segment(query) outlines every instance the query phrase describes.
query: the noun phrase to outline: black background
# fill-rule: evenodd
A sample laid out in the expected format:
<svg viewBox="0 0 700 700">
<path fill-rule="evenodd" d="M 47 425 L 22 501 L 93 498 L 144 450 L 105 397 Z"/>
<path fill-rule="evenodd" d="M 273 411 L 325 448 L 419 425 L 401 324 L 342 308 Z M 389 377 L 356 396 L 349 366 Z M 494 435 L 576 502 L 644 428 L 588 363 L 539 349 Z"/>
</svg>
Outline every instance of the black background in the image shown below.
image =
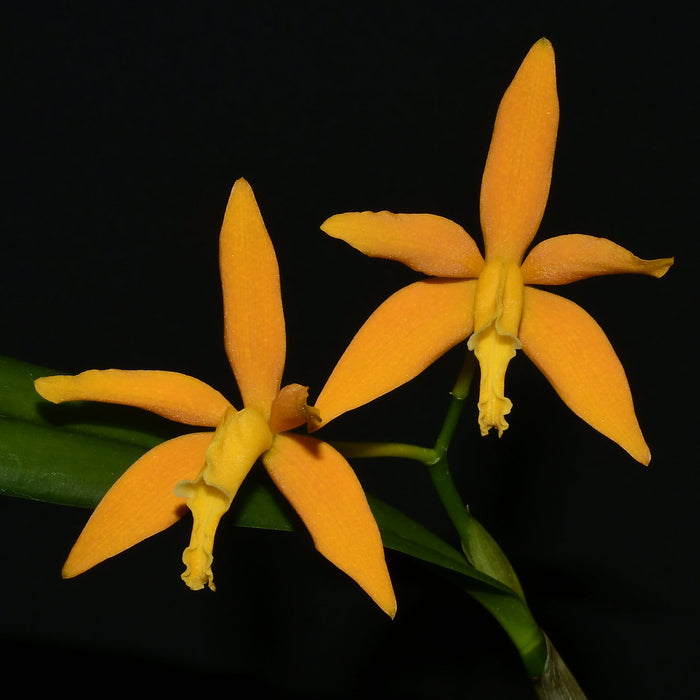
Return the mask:
<svg viewBox="0 0 700 700">
<path fill-rule="evenodd" d="M 539 237 L 576 232 L 607 236 L 643 257 L 676 256 L 677 263 L 664 280 L 633 277 L 591 279 L 559 290 L 591 312 L 606 330 L 627 371 L 653 462 L 645 469 L 573 416 L 523 355 L 510 363 L 507 390 L 515 405 L 502 440 L 478 438 L 475 401 L 470 401 L 452 451 L 452 466 L 467 501 L 509 554 L 523 582 L 531 607 L 591 698 L 694 698 L 698 693 L 696 372 L 697 230 L 697 57 L 692 17 L 680 4 L 491 2 L 443 3 L 233 2 L 28 4 L 4 11 L 5 45 L 0 354 L 69 372 L 108 367 L 169 369 L 193 374 L 239 402 L 223 349 L 216 238 L 232 182 L 243 175 L 252 184 L 279 257 L 289 337 L 286 380 L 307 383 L 316 394 L 349 338 L 382 299 L 418 275 L 397 264 L 367 259 L 317 229 L 330 214 L 361 209 L 432 212 L 459 221 L 480 243 L 478 205 L 480 179 L 498 101 L 530 46 L 544 34 L 556 50 L 561 119 L 551 196 Z M 221 527 L 216 553 L 217 592 L 190 593 L 179 580 L 186 521 L 73 581 L 60 581 L 60 565 L 88 515 L 81 510 L 4 498 L 0 503 L 2 561 L 0 633 L 8 666 L 32 660 L 36 685 L 95 687 L 89 671 L 99 670 L 105 688 L 142 679 L 196 684 L 224 681 L 231 695 L 265 687 L 278 697 L 351 697 L 375 687 L 388 698 L 528 698 L 531 694 L 518 658 L 499 626 L 475 603 L 407 558 L 388 553 L 400 606 L 392 623 L 348 580 L 319 558 L 306 537 Z M 436 435 L 462 349 L 449 353 L 415 382 L 328 427 L 327 438 L 381 438 L 430 444 Z M 420 467 L 402 461 L 356 463 L 363 484 L 453 541 Z"/>
</svg>

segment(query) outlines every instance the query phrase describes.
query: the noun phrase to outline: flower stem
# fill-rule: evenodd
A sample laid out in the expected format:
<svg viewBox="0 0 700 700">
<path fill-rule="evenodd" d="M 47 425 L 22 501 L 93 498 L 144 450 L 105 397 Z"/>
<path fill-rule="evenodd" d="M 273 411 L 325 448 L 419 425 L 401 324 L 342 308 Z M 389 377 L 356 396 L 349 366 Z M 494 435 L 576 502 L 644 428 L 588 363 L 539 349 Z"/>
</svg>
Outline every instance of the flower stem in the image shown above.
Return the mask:
<svg viewBox="0 0 700 700">
<path fill-rule="evenodd" d="M 425 465 L 438 496 L 461 541 L 464 555 L 472 566 L 508 587 L 512 594 L 459 577 L 460 585 L 492 615 L 508 635 L 516 647 L 538 696 L 544 700 L 559 700 L 564 697 L 585 700 L 584 696 L 529 610 L 515 572 L 497 543 L 472 515 L 460 495 L 448 465 L 447 453 L 456 429 L 476 367 L 476 358 L 468 351 L 453 388 L 444 421 L 433 448 L 429 448 L 404 443 L 382 442 L 333 442 L 334 446 L 346 457 L 396 457 L 417 460 Z"/>
<path fill-rule="evenodd" d="M 470 518 L 469 512 L 460 496 L 448 465 L 447 458 L 447 452 L 453 436 L 467 396 L 476 365 L 476 361 L 472 353 L 467 352 L 451 394 L 451 400 L 441 429 L 434 446 L 434 461 L 426 463 L 430 477 L 440 499 L 462 542 L 466 541 L 467 530 Z"/>
<path fill-rule="evenodd" d="M 428 464 L 435 460 L 435 455 L 433 449 L 410 444 L 393 442 L 353 442 L 333 441 L 332 445 L 347 458 L 396 457 L 410 459 Z"/>
<path fill-rule="evenodd" d="M 469 390 L 476 366 L 476 360 L 471 353 L 467 353 L 451 394 L 451 398 L 443 424 L 434 447 L 435 461 L 426 464 L 428 472 L 438 496 L 461 541 L 463 552 L 471 565 L 504 584 L 521 600 L 522 607 L 509 608 L 502 597 L 470 586 L 467 591 L 488 610 L 502 626 L 516 646 L 530 677 L 539 677 L 548 655 L 544 636 L 529 610 L 520 584 L 513 568 L 495 540 L 471 514 L 460 495 L 449 468 L 447 454 L 451 442 Z"/>
</svg>

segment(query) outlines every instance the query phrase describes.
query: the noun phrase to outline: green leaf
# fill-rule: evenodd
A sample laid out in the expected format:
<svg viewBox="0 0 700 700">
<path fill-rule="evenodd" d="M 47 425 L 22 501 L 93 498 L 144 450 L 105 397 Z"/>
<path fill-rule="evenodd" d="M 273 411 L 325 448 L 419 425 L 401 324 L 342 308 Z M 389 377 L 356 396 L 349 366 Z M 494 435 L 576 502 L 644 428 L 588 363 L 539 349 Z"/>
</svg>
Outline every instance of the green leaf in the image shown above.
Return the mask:
<svg viewBox="0 0 700 700">
<path fill-rule="evenodd" d="M 504 583 L 524 600 L 525 598 L 522 588 L 515 571 L 498 544 L 470 512 L 466 528 L 466 537 L 462 541 L 462 548 L 469 562 L 481 571 L 485 572 L 494 578 Z"/>
<path fill-rule="evenodd" d="M 50 426 L 43 426 L 11 418 L 0 418 L 0 494 L 82 507 L 94 507 L 101 497 L 128 465 L 138 459 L 145 450 L 130 444 L 87 434 L 76 433 Z"/>
<path fill-rule="evenodd" d="M 438 567 L 440 574 L 465 591 L 487 609 L 503 628 L 516 646 L 530 678 L 537 678 L 541 675 L 547 659 L 546 639 L 523 598 L 518 593 L 494 578 L 478 570 L 468 563 L 464 555 L 430 531 L 401 512 L 376 498 L 369 497 L 369 502 L 381 531 L 383 540 L 386 547 L 403 553 Z"/>
</svg>

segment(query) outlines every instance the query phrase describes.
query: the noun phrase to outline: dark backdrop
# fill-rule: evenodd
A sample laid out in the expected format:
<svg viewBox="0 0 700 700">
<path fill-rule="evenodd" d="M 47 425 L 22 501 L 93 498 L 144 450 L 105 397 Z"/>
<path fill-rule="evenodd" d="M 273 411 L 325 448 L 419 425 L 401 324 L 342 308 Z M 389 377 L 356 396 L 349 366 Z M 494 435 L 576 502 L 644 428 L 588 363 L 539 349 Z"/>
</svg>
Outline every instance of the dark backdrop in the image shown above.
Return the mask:
<svg viewBox="0 0 700 700">
<path fill-rule="evenodd" d="M 644 257 L 676 256 L 677 264 L 662 281 L 638 277 L 593 279 L 560 290 L 598 318 L 625 365 L 653 459 L 646 469 L 569 413 L 524 355 L 511 362 L 507 389 L 514 402 L 510 428 L 501 441 L 477 437 L 475 401 L 470 401 L 453 448 L 453 467 L 466 499 L 510 555 L 522 579 L 530 604 L 591 698 L 693 698 L 700 690 L 697 667 L 697 376 L 696 286 L 690 266 L 697 260 L 697 56 L 693 22 L 681 4 L 501 2 L 456 3 L 232 2 L 222 3 L 25 4 L 3 11 L 6 36 L 4 95 L 0 354 L 70 372 L 106 367 L 170 369 L 198 376 L 238 400 L 222 346 L 216 238 L 231 185 L 241 175 L 251 181 L 278 253 L 290 340 L 286 378 L 319 389 L 348 339 L 378 302 L 417 275 L 397 264 L 367 259 L 317 229 L 327 215 L 355 209 L 433 212 L 458 221 L 480 241 L 477 194 L 497 103 L 529 47 L 544 34 L 555 44 L 562 120 L 551 194 L 540 237 L 576 231 L 609 237 Z M 31 660 L 38 673 L 30 683 L 93 685 L 88 669 L 98 669 L 106 687 L 141 679 L 228 683 L 231 695 L 267 685 L 280 697 L 354 697 L 374 684 L 389 698 L 530 698 L 518 657 L 500 628 L 477 605 L 406 558 L 388 553 L 399 601 L 399 615 L 391 624 L 351 582 L 324 563 L 304 537 L 221 527 L 216 554 L 217 593 L 190 593 L 180 581 L 180 554 L 188 535 L 186 522 L 73 581 L 60 581 L 60 565 L 88 515 L 84 511 L 6 498 L 0 501 L 3 531 L 0 633 L 9 667 Z M 462 350 L 450 353 L 417 381 L 330 427 L 328 437 L 433 441 Z M 366 487 L 451 538 L 420 469 L 410 463 L 384 461 L 355 465 Z"/>
</svg>

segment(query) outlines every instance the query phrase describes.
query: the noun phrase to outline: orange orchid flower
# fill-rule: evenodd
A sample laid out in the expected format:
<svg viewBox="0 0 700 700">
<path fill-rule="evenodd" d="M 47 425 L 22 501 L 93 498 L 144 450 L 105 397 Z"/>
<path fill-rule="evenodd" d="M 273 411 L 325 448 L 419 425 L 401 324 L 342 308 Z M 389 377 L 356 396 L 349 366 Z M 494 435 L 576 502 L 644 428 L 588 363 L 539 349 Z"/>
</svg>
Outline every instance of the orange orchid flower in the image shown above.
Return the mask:
<svg viewBox="0 0 700 700">
<path fill-rule="evenodd" d="M 348 213 L 332 216 L 320 226 L 326 234 L 343 240 L 369 256 L 393 259 L 432 277 L 407 286 L 393 295 L 370 316 L 343 354 L 316 402 L 325 424 L 341 414 L 366 403 L 412 379 L 451 347 L 468 338 L 468 348 L 474 351 L 480 365 L 479 425 L 483 436 L 495 427 L 500 437 L 508 425 L 505 419 L 513 404 L 504 394 L 505 369 L 520 347 L 546 377 L 569 408 L 598 431 L 615 441 L 641 463 L 648 464 L 651 456 L 638 424 L 625 371 L 601 328 L 582 308 L 567 299 L 529 286 L 564 284 L 594 276 L 616 273 L 639 273 L 662 277 L 674 259 L 643 260 L 607 239 L 577 234 L 556 236 L 538 244 L 523 258 L 540 225 L 549 192 L 559 115 L 553 47 L 543 38 L 530 49 L 500 104 L 482 180 L 480 209 L 486 256 L 461 226 L 445 218 L 429 214 L 393 214 L 385 211 Z"/>
<path fill-rule="evenodd" d="M 54 403 L 75 400 L 91 400 L 139 407 L 184 424 L 216 429 L 183 435 L 156 446 L 132 465 L 114 484 L 96 508 L 69 555 L 62 576 L 73 577 L 177 522 L 188 506 L 193 515 L 192 537 L 182 559 L 187 568 L 182 578 L 191 589 L 214 588 L 212 569 L 214 535 L 220 519 L 228 509 L 241 483 L 259 457 L 274 482 L 305 523 L 320 553 L 356 581 L 389 616 L 395 616 L 396 602 L 385 561 L 381 537 L 363 491 L 350 465 L 333 447 L 315 438 L 287 432 L 308 422 L 318 421 L 318 412 L 306 404 L 307 388 L 295 383 L 280 389 L 286 353 L 286 335 L 276 256 L 249 183 L 242 179 L 235 183 L 226 209 L 220 239 L 220 263 L 224 303 L 225 348 L 239 387 L 244 407 L 238 412 L 218 391 L 193 377 L 168 371 L 89 370 L 76 376 L 55 376 L 36 379 L 35 388 L 42 397 Z"/>
</svg>

